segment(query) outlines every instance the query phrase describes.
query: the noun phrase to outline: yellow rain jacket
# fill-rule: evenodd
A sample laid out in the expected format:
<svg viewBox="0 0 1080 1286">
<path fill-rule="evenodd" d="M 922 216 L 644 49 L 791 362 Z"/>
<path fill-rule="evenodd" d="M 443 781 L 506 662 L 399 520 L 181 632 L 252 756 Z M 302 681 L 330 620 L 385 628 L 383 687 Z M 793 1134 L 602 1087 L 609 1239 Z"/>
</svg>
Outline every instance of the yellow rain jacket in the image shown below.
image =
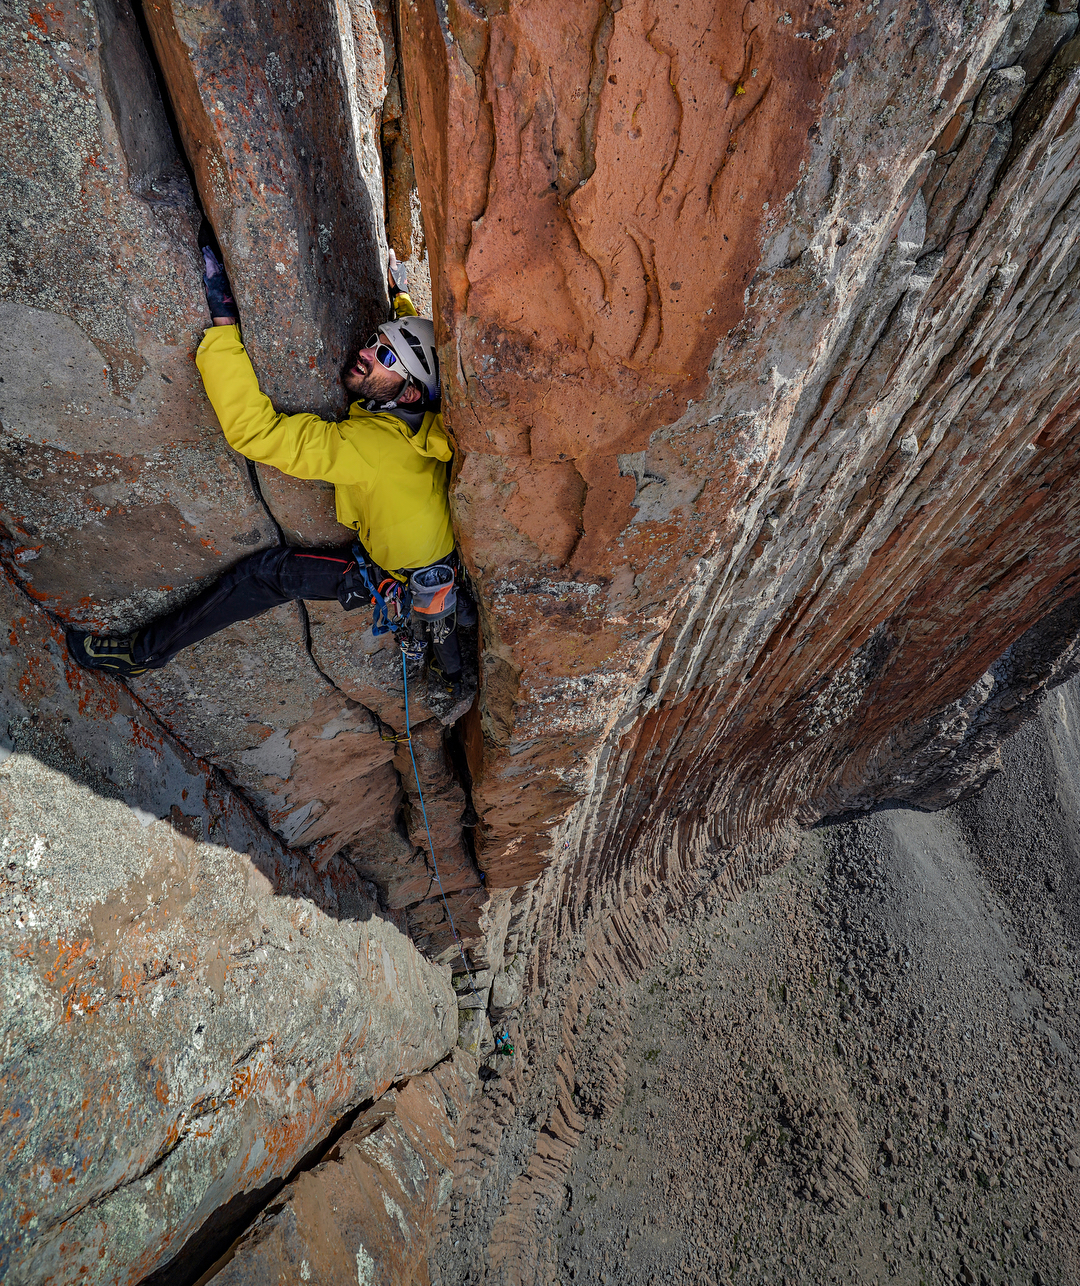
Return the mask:
<svg viewBox="0 0 1080 1286">
<path fill-rule="evenodd" d="M 337 520 L 356 531 L 375 562 L 388 571 L 426 566 L 450 554 L 454 545 L 448 498 L 448 463 L 453 451 L 440 414 L 428 412 L 414 436 L 402 421 L 390 414 L 364 410 L 362 404 L 354 401 L 344 422 L 328 422 L 313 414 L 276 413 L 269 398 L 262 392 L 237 326 L 210 326 L 195 355 L 205 388 L 229 444 L 243 455 L 299 478 L 323 479 L 335 485 Z M 396 316 L 417 315 L 410 299 L 402 294 L 395 299 Z"/>
</svg>

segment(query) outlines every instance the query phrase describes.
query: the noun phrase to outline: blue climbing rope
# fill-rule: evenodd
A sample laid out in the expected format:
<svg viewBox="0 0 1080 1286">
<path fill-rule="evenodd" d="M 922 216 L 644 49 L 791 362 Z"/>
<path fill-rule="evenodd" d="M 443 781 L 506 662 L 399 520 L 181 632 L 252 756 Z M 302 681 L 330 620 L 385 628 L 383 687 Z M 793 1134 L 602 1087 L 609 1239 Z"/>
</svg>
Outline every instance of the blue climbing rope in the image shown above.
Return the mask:
<svg viewBox="0 0 1080 1286">
<path fill-rule="evenodd" d="M 442 882 L 435 854 L 416 762 L 411 740 L 411 730 L 408 706 L 409 702 L 406 656 L 402 653 L 406 732 L 404 740 L 408 746 L 427 836 L 428 848 L 444 905 L 454 939 L 458 946 L 464 968 L 469 979 L 470 993 L 479 999 L 472 974 L 465 955 L 462 943 L 457 931 Z"/>
</svg>

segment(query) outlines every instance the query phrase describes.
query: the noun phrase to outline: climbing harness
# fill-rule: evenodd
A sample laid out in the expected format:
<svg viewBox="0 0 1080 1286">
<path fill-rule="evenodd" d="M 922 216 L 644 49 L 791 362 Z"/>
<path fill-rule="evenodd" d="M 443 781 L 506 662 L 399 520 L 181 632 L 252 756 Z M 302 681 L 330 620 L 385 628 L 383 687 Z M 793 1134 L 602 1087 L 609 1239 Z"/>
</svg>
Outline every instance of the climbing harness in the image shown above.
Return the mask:
<svg viewBox="0 0 1080 1286">
<path fill-rule="evenodd" d="M 397 633 L 405 623 L 411 609 L 411 595 L 407 586 L 372 563 L 360 543 L 355 541 L 351 550 L 355 561 L 346 569 L 337 599 L 346 611 L 354 610 L 370 602 L 374 608 L 372 633 L 377 636 L 392 632 Z"/>
<path fill-rule="evenodd" d="M 352 547 L 354 562 L 346 569 L 337 599 L 347 612 L 369 604 L 373 606 L 372 634 L 378 636 L 394 632 L 403 655 L 409 660 L 423 661 L 426 651 L 426 640 L 422 634 L 418 638 L 410 625 L 410 616 L 419 629 L 429 631 L 434 644 L 442 644 L 455 627 L 457 610 L 456 577 L 454 567 L 448 562 L 441 562 L 409 572 L 407 583 L 400 579 L 406 572 L 391 575 L 375 565 L 357 540 Z"/>
<path fill-rule="evenodd" d="M 406 731 L 405 737 L 398 739 L 409 746 L 410 757 L 427 836 L 428 848 L 453 937 L 458 946 L 463 965 L 469 981 L 469 993 L 479 1000 L 474 979 L 466 958 L 462 942 L 457 931 L 447 897 L 444 890 L 435 854 L 414 752 L 411 742 L 411 728 L 409 714 L 409 698 L 406 657 L 403 652 L 402 659 Z"/>
</svg>

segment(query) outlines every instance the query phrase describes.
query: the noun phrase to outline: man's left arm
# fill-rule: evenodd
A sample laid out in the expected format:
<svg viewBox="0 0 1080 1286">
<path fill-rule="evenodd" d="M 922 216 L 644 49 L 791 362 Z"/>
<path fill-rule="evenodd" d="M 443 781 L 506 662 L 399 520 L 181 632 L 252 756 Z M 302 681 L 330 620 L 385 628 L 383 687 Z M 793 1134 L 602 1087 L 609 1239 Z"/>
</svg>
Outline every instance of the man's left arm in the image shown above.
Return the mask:
<svg viewBox="0 0 1080 1286">
<path fill-rule="evenodd" d="M 389 293 L 396 320 L 406 316 L 418 316 L 417 311 L 408 294 L 407 266 L 398 262 L 395 251 L 391 248 L 388 253 L 387 280 Z"/>
</svg>

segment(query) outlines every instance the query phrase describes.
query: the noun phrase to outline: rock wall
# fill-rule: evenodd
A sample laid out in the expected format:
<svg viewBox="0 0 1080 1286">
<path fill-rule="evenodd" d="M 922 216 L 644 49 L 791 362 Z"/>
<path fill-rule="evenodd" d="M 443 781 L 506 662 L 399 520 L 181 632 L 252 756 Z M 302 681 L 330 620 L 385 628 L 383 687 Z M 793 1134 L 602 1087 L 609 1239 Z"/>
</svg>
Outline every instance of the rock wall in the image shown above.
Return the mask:
<svg viewBox="0 0 1080 1286">
<path fill-rule="evenodd" d="M 349 1110 L 441 1060 L 457 1041 L 457 1003 L 447 977 L 424 958 L 340 857 L 316 872 L 304 856 L 283 846 L 228 784 L 175 740 L 142 705 L 111 680 L 79 672 L 67 658 L 61 633 L 7 580 L 0 588 L 6 646 L 2 655 L 0 801 L 4 879 L 0 942 L 4 1024 L 2 1071 L 5 1135 L 0 1273 L 10 1282 L 137 1282 L 170 1258 L 223 1206 L 258 1205 L 260 1190 L 283 1180 Z"/>
<path fill-rule="evenodd" d="M 1003 739 L 1074 666 L 1080 598 L 1075 364 L 1080 55 L 1073 12 L 897 0 L 865 8 L 607 5 L 339 6 L 315 10 L 106 1 L 4 9 L 4 200 L 11 214 L 0 292 L 4 314 L 0 512 L 5 565 L 50 618 L 129 628 L 248 552 L 275 543 L 341 540 L 328 488 L 246 468 L 223 444 L 190 359 L 205 321 L 194 240 L 205 213 L 223 247 L 259 376 L 280 406 L 342 410 L 336 375 L 350 343 L 386 309 L 380 270 L 387 223 L 417 266 L 428 257 L 455 458 L 454 515 L 481 605 L 479 702 L 455 727 L 424 690 L 409 692 L 413 745 L 447 900 L 435 884 L 404 734 L 405 698 L 396 656 L 333 604 L 285 607 L 198 645 L 165 671 L 93 690 L 138 720 L 111 727 L 119 764 L 144 726 L 199 768 L 306 897 L 358 898 L 383 930 L 444 965 L 459 955 L 449 909 L 478 979 L 457 978 L 459 1038 L 488 1064 L 459 1161 L 460 1190 L 484 1196 L 471 1228 L 496 1279 L 532 1280 L 537 1230 L 581 1127 L 574 1091 L 594 980 L 641 968 L 673 907 L 702 892 L 729 897 L 787 852 L 792 828 L 891 798 L 937 807 L 985 779 Z M 227 1142 L 202 1189 L 115 1240 L 129 1281 L 173 1253 L 213 1210 L 254 1187 L 240 1143 Z M 95 1196 L 23 1225 L 20 1272 L 75 1272 Z M 86 691 L 86 680 L 61 668 L 53 625 L 23 609 L 53 676 L 39 692 L 10 644 L 21 729 Z M 324 1112 L 299 1113 L 306 1148 L 367 1093 L 358 1074 Z M 144 1182 L 159 1151 L 153 1116 L 115 1147 Z M 481 1160 L 506 1148 L 500 1187 L 484 1186 Z M 186 811 L 168 787 L 169 836 L 186 836 Z M 212 901 L 199 905 L 200 934 L 232 921 Z M 319 911 L 328 952 L 344 950 L 333 911 Z M 503 1024 L 518 1051 L 512 1072 L 493 1048 Z M 222 1046 L 206 1076 L 226 1084 L 232 1051 Z M 328 1075 L 336 1054 L 313 1048 L 310 1076 Z M 146 960 L 130 926 L 113 947 Z M 69 734 L 94 725 L 76 697 Z M 37 850 L 20 831 L 19 870 Z"/>
<path fill-rule="evenodd" d="M 0 539 L 9 562 L 33 597 L 64 618 L 112 629 L 131 628 L 187 595 L 244 555 L 277 543 L 340 543 L 350 538 L 334 519 L 332 487 L 248 465 L 225 445 L 191 359 L 206 323 L 196 239 L 204 212 L 218 236 L 237 294 L 246 341 L 264 387 L 279 407 L 344 412 L 339 373 L 351 346 L 386 313 L 382 102 L 397 78 L 390 12 L 360 3 L 310 16 L 299 38 L 293 17 L 276 10 L 148 5 L 141 9 L 104 2 L 98 11 L 13 9 L 4 27 L 8 99 L 18 107 L 4 150 L 3 182 L 15 219 L 0 303 L 7 321 L 0 405 L 5 468 L 0 484 Z M 310 612 L 287 607 L 190 650 L 177 665 L 139 680 L 135 689 L 188 747 L 220 768 L 288 844 L 307 848 L 318 864 L 343 851 L 435 953 L 459 954 L 431 868 L 403 736 L 404 705 L 398 656 L 370 636 L 368 620 L 346 616 L 334 605 L 312 604 Z M 443 729 L 421 688 L 409 708 L 424 748 L 418 754 L 445 886 L 467 941 L 480 946 L 489 908 L 462 824 L 467 802 Z M 408 185 L 412 159 L 397 103 L 398 139 L 390 187 Z M 424 301 L 422 230 L 413 217 L 407 246 Z M 399 200 L 394 227 L 404 235 Z"/>
<path fill-rule="evenodd" d="M 439 228 L 433 283 L 445 332 L 452 421 L 465 454 L 455 496 L 462 538 L 483 591 L 485 691 L 472 751 L 481 863 L 491 885 L 517 885 L 541 872 L 565 839 L 580 857 L 573 888 L 603 884 L 610 897 L 630 892 L 671 844 L 724 851 L 796 814 L 804 821 L 887 796 L 919 797 L 909 762 L 938 712 L 962 699 L 1024 632 L 1077 590 L 1074 224 L 1077 78 L 1072 19 L 1026 1 L 1010 19 L 998 6 L 890 5 L 868 10 L 721 11 L 692 5 L 660 14 L 644 3 L 563 12 L 537 0 L 482 17 L 465 7 L 405 6 L 403 40 L 421 193 Z"/>
<path fill-rule="evenodd" d="M 730 897 L 791 850 L 791 828 L 893 799 L 936 808 L 975 788 L 995 770 L 999 745 L 1077 665 L 1080 546 L 1077 539 L 1076 225 L 1079 79 L 1076 16 L 1027 0 L 1013 8 L 898 3 L 867 8 L 593 6 L 570 14 L 540 0 L 502 8 L 403 6 L 403 52 L 432 261 L 455 431 L 464 450 L 454 497 L 461 538 L 483 593 L 483 691 L 469 737 L 479 861 L 490 887 L 517 887 L 511 906 L 528 954 L 513 1074 L 478 1100 L 459 1170 L 453 1237 L 476 1245 L 470 1271 L 500 1283 L 543 1279 L 536 1253 L 582 1124 L 575 1069 L 603 1040 L 585 1032 L 597 980 L 633 977 L 664 940 L 663 920 L 690 897 Z"/>
<path fill-rule="evenodd" d="M 447 971 L 428 962 L 460 955 L 430 861 L 407 744 L 400 661 L 334 605 L 287 606 L 199 646 L 170 668 L 127 686 L 83 675 L 65 660 L 62 622 L 131 629 L 243 556 L 276 543 L 341 541 L 329 487 L 247 467 L 224 443 L 191 358 L 207 322 L 196 241 L 205 214 L 225 253 L 262 383 L 281 407 L 345 408 L 337 374 L 351 343 L 385 313 L 381 105 L 394 64 L 390 14 L 359 4 L 306 17 L 306 45 L 290 12 L 103 2 L 95 7 L 8 5 L 1 21 L 6 129 L 0 147 L 8 237 L 0 277 L 4 332 L 0 374 L 0 547 L 14 583 L 5 589 L 5 759 L 4 1108 L 16 1133 L 0 1205 L 5 1281 L 175 1281 L 245 1221 L 351 1111 L 440 1060 L 458 1041 L 459 1010 Z M 423 688 L 410 699 L 414 747 L 444 884 L 460 938 L 483 961 L 486 941 L 500 951 L 503 902 L 485 894 L 466 835 L 467 788 L 451 768 L 455 751 Z M 421 231 L 413 226 L 412 263 L 424 259 Z"/>
<path fill-rule="evenodd" d="M 413 1286 L 422 1272 L 433 1222 L 450 1194 L 455 1144 L 468 1102 L 477 1082 L 475 1063 L 459 1049 L 428 1073 L 388 1092 L 333 1145 L 326 1161 L 288 1186 L 242 1238 L 213 1280 L 220 1286 L 262 1286 L 267 1282 L 299 1279 L 320 1286 L 338 1286 L 356 1276 L 359 1282 L 383 1286 Z"/>
</svg>

